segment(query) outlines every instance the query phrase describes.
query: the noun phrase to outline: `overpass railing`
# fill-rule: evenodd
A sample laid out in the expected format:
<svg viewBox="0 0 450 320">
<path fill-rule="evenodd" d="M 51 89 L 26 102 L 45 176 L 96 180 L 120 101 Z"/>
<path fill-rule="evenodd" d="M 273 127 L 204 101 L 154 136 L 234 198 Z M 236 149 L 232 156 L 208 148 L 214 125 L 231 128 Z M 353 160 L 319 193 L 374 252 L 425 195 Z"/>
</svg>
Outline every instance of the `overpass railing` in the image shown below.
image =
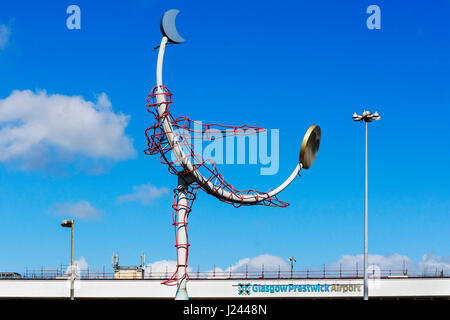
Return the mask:
<svg viewBox="0 0 450 320">
<path fill-rule="evenodd" d="M 328 279 L 363 278 L 363 269 L 358 266 L 352 269 L 344 269 L 340 266 L 331 268 L 324 267 L 315 269 L 285 270 L 281 266 L 268 268 L 263 265 L 259 268 L 244 266 L 236 269 L 230 268 L 223 270 L 215 267 L 211 270 L 205 271 L 201 271 L 199 265 L 196 270 L 190 270 L 189 276 L 191 280 L 200 279 Z M 107 271 L 104 266 L 103 269 L 79 268 L 75 265 L 74 272 L 76 279 L 89 280 L 134 279 L 163 280 L 169 279 L 174 270 L 169 267 L 154 269 L 150 266 L 141 269 L 137 268 L 117 271 Z M 25 273 L 9 272 L 0 272 L 0 279 L 24 279 L 37 280 L 68 279 L 70 276 L 70 266 L 62 265 L 60 267 L 52 269 L 42 267 L 39 269 L 26 269 Z M 441 270 L 432 270 L 416 271 L 412 272 L 407 269 L 380 269 L 372 265 L 369 269 L 369 278 L 437 277 L 449 277 Z"/>
</svg>

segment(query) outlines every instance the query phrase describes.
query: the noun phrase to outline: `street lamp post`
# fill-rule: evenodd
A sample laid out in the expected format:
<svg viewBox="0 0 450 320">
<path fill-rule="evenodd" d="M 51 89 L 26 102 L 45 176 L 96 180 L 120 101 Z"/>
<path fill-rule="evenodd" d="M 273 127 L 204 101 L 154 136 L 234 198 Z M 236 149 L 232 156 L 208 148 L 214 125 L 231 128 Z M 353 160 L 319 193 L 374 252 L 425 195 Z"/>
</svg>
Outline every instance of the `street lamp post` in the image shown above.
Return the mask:
<svg viewBox="0 0 450 320">
<path fill-rule="evenodd" d="M 73 259 L 74 259 L 73 251 L 74 246 L 73 242 L 74 228 L 74 220 L 63 220 L 61 224 L 62 228 L 63 227 L 71 228 L 71 273 L 70 292 L 70 300 L 74 300 L 74 263 Z"/>
<path fill-rule="evenodd" d="M 290 261 L 291 269 L 291 280 L 293 277 L 293 263 L 297 261 L 296 260 L 294 257 L 290 257 L 289 256 L 288 261 Z"/>
<path fill-rule="evenodd" d="M 352 117 L 354 121 L 365 121 L 365 187 L 364 210 L 364 300 L 368 300 L 368 156 L 367 133 L 367 123 L 376 120 L 380 120 L 381 118 L 377 111 L 373 115 L 370 111 L 364 110 L 360 116 L 355 112 Z"/>
</svg>

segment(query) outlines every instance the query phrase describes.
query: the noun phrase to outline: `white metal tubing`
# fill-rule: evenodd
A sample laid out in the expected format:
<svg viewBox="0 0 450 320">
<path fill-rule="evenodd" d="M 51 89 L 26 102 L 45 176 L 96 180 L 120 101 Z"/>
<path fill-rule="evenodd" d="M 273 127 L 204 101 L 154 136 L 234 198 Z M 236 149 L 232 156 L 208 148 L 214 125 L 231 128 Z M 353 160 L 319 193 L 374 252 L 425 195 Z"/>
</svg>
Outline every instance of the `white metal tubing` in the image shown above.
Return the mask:
<svg viewBox="0 0 450 320">
<path fill-rule="evenodd" d="M 364 300 L 368 300 L 368 144 L 367 135 L 368 137 L 367 128 L 367 121 L 365 121 L 365 189 L 364 212 Z"/>
<path fill-rule="evenodd" d="M 189 158 L 185 154 L 179 144 L 175 139 L 174 131 L 168 116 L 163 116 L 167 106 L 164 102 L 167 102 L 164 94 L 157 94 L 158 112 L 162 118 L 161 123 L 164 131 L 175 155 L 178 161 L 194 180 L 209 193 L 214 195 L 221 199 L 239 203 L 257 203 L 274 196 L 286 188 L 294 179 L 302 168 L 300 163 L 296 166 L 289 178 L 278 187 L 266 194 L 254 193 L 238 196 L 222 188 L 215 185 L 201 174 L 198 170 L 194 168 Z M 159 87 L 163 85 L 162 78 L 162 70 L 165 50 L 168 38 L 164 36 L 161 41 L 159 49 L 157 65 L 157 93 L 162 93 L 162 89 Z"/>
<path fill-rule="evenodd" d="M 364 207 L 364 300 L 368 300 L 368 127 L 367 123 L 373 120 L 380 120 L 381 118 L 377 111 L 373 115 L 370 111 L 364 110 L 360 116 L 355 112 L 352 117 L 356 121 L 364 121 L 365 125 L 365 174 Z"/>
<path fill-rule="evenodd" d="M 178 184 L 177 207 L 176 206 L 177 214 L 176 228 L 177 236 L 177 267 L 178 265 L 177 274 L 177 290 L 175 300 L 188 300 L 189 298 L 187 291 L 187 264 L 186 266 L 187 257 L 188 243 L 186 226 L 187 220 L 188 197 L 187 190 L 189 185 L 183 177 L 179 175 L 178 180 Z"/>
<path fill-rule="evenodd" d="M 71 279 L 70 296 L 70 300 L 74 300 L 74 253 L 74 222 L 73 220 L 71 227 Z"/>
</svg>

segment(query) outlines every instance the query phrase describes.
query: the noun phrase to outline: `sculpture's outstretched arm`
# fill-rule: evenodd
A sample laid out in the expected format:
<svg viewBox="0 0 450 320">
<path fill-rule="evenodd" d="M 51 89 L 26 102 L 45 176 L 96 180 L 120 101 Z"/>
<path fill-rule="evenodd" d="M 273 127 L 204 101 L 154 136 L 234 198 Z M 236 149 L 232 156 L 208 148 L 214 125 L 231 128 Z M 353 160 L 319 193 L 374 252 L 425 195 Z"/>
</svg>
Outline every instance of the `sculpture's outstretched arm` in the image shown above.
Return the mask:
<svg viewBox="0 0 450 320">
<path fill-rule="evenodd" d="M 163 93 L 162 71 L 164 55 L 166 46 L 168 40 L 166 36 L 163 36 L 159 49 L 157 65 L 157 109 L 160 119 L 160 123 L 175 156 L 184 169 L 195 182 L 207 192 L 216 196 L 222 200 L 235 203 L 248 204 L 255 204 L 275 196 L 287 187 L 294 179 L 298 174 L 302 168 L 308 168 L 310 164 L 306 166 L 302 159 L 298 163 L 289 177 L 278 187 L 266 193 L 250 192 L 246 194 L 239 192 L 234 192 L 234 190 L 230 185 L 221 183 L 215 184 L 211 177 L 207 178 L 201 174 L 197 167 L 192 164 L 189 156 L 186 156 L 181 144 L 176 138 L 176 134 L 172 125 L 169 112 L 166 112 L 168 107 L 166 97 Z M 312 126 L 308 131 L 310 135 L 314 132 L 320 141 L 320 128 L 316 126 Z M 318 144 L 314 154 L 317 153 Z"/>
</svg>

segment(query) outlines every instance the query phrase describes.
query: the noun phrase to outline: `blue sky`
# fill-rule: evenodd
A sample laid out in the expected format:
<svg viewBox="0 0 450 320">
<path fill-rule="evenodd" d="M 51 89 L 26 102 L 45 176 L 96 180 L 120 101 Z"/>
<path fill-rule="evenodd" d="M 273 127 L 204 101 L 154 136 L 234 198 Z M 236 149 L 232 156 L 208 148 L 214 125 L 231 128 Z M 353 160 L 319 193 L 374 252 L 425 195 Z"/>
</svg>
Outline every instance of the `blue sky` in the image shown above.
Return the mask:
<svg viewBox="0 0 450 320">
<path fill-rule="evenodd" d="M 243 258 L 267 254 L 286 258 L 294 254 L 298 266 L 320 266 L 338 261 L 342 256 L 362 254 L 363 236 L 363 125 L 352 121 L 351 114 L 367 108 L 379 111 L 383 119 L 369 126 L 369 253 L 389 256 L 397 253 L 418 261 L 429 251 L 442 258 L 450 255 L 449 189 L 450 133 L 445 115 L 450 105 L 450 33 L 448 23 L 450 1 L 349 1 L 344 4 L 333 1 L 226 1 L 141 1 L 126 2 L 94 1 L 36 1 L 2 2 L 0 8 L 0 70 L 0 141 L 3 154 L 0 158 L 0 270 L 22 270 L 26 267 L 55 266 L 68 261 L 69 232 L 58 226 L 64 211 L 77 215 L 77 208 L 93 214 L 76 221 L 75 258 L 85 257 L 91 267 L 109 266 L 112 252 L 118 250 L 122 264 L 136 264 L 143 250 L 150 261 L 175 260 L 174 238 L 171 217 L 172 191 L 177 181 L 159 161 L 158 156 L 145 156 L 146 142 L 144 130 L 155 121 L 146 111 L 146 97 L 155 84 L 156 48 L 160 41 L 159 19 L 164 11 L 175 7 L 181 11 L 177 19 L 177 28 L 187 42 L 167 48 L 163 80 L 174 94 L 173 114 L 198 120 L 236 126 L 245 124 L 280 130 L 280 167 L 277 175 L 261 177 L 258 165 L 225 165 L 220 168 L 229 182 L 240 188 L 270 189 L 282 182 L 296 165 L 301 139 L 310 124 L 319 124 L 322 129 L 322 142 L 315 164 L 279 196 L 291 204 L 288 208 L 245 207 L 236 209 L 200 192 L 189 221 L 190 265 L 206 269 L 215 264 L 224 268 Z M 46 130 L 46 139 L 9 158 L 4 150 L 17 141 L 25 143 L 36 137 L 23 131 L 17 133 L 23 140 L 9 140 L 4 129 L 21 125 L 27 121 L 14 103 L 27 97 L 35 100 L 41 91 L 41 101 L 27 119 L 42 120 L 55 110 L 62 112 L 51 124 L 72 123 L 79 116 L 79 127 L 71 127 L 71 131 Z M 371 3 L 381 7 L 381 30 L 368 30 L 366 9 Z M 75 3 L 81 8 L 81 30 L 68 30 L 66 8 Z M 140 191 L 158 194 L 143 204 L 137 196 L 122 202 L 123 196 Z M 80 110 L 97 110 L 89 128 Z M 59 101 L 73 102 L 82 109 L 61 108 Z M 2 110 L 8 103 L 18 114 L 11 118 Z"/>
</svg>

